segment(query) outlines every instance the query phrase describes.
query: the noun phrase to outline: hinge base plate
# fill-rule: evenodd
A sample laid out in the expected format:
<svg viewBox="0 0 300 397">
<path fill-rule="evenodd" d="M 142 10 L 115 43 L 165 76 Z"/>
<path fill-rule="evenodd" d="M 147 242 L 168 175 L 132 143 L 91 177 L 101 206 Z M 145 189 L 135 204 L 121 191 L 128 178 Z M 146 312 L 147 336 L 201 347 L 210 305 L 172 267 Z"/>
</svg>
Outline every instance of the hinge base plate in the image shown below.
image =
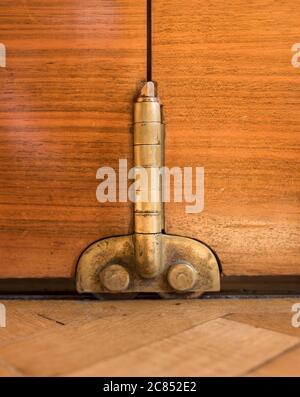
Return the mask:
<svg viewBox="0 0 300 397">
<path fill-rule="evenodd" d="M 137 252 L 135 252 L 135 234 L 124 236 L 107 238 L 97 241 L 85 250 L 79 260 L 77 270 L 77 292 L 82 293 L 108 294 L 154 292 L 166 296 L 174 294 L 196 297 L 208 291 L 220 291 L 220 273 L 217 259 L 212 251 L 204 244 L 193 239 L 174 235 L 158 234 L 157 238 L 160 245 L 159 272 L 151 277 L 140 274 L 137 264 Z M 138 255 L 142 257 L 148 253 L 139 252 Z"/>
</svg>

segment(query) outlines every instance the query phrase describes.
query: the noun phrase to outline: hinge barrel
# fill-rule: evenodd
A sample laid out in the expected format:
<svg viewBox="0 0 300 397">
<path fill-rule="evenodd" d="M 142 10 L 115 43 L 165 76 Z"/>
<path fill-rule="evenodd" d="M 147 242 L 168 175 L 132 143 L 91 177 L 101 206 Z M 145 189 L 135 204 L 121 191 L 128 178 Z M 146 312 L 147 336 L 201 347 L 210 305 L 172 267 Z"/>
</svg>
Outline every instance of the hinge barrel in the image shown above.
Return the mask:
<svg viewBox="0 0 300 397">
<path fill-rule="evenodd" d="M 136 193 L 134 216 L 135 230 L 135 248 L 136 268 L 138 273 L 145 278 L 151 278 L 156 276 L 161 271 L 161 241 L 160 234 L 164 228 L 163 224 L 162 181 L 161 168 L 163 164 L 163 130 L 161 106 L 156 95 L 156 88 L 154 82 L 147 82 L 144 86 L 134 105 L 134 162 L 137 174 L 144 174 L 139 176 L 140 180 L 140 185 Z"/>
</svg>

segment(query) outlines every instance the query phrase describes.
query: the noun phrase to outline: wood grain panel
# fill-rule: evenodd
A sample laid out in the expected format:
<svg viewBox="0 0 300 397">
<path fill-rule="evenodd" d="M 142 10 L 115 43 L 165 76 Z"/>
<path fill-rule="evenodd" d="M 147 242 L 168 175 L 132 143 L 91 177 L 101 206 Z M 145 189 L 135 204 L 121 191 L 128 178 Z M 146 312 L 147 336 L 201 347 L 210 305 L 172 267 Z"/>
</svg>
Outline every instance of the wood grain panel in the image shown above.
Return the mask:
<svg viewBox="0 0 300 397">
<path fill-rule="evenodd" d="M 291 321 L 291 306 L 298 301 L 294 299 L 251 299 L 167 300 L 102 301 L 100 305 L 98 301 L 84 300 L 2 300 L 7 312 L 7 326 L 0 331 L 0 375 L 82 375 L 95 376 L 104 375 L 154 373 L 161 376 L 167 373 L 182 375 L 195 373 L 203 375 L 246 375 L 258 370 L 294 351 L 298 354 L 299 334 L 291 334 L 287 326 Z M 276 365 L 274 372 L 288 372 L 288 360 L 283 360 L 281 365 Z M 293 374 L 299 373 L 296 356 L 292 356 Z M 278 320 L 271 321 L 271 315 Z M 267 374 L 272 374 L 271 366 Z M 284 315 L 290 312 L 290 318 Z"/>
<path fill-rule="evenodd" d="M 12 368 L 5 363 L 0 360 L 0 377 L 11 377 L 22 376 L 22 374 L 18 372 L 15 368 Z"/>
<path fill-rule="evenodd" d="M 5 302 L 6 312 L 6 327 L 0 329 L 0 347 L 14 342 L 18 340 L 22 340 L 44 331 L 49 330 L 53 330 L 59 326 L 59 323 L 51 320 L 49 316 L 43 316 L 43 311 L 41 302 L 37 305 L 36 310 L 32 310 L 30 302 L 22 302 L 18 301 L 18 303 L 14 302 Z M 64 307 L 66 305 L 60 303 L 60 307 Z"/>
<path fill-rule="evenodd" d="M 89 244 L 102 237 L 130 233 L 132 229 L 132 209 L 130 204 L 98 203 L 95 194 L 97 185 L 96 172 L 100 166 L 117 167 L 119 158 L 127 158 L 132 161 L 132 142 L 130 130 L 132 106 L 132 98 L 140 81 L 146 74 L 146 1 L 133 2 L 129 0 L 75 0 L 51 1 L 47 0 L 17 1 L 3 0 L 0 4 L 0 41 L 7 47 L 7 68 L 0 68 L 0 233 L 0 277 L 69 277 L 73 275 L 78 256 Z"/>
<path fill-rule="evenodd" d="M 186 304 L 180 309 L 180 321 L 178 321 L 178 307 L 169 302 L 148 301 L 142 302 L 133 301 L 131 302 L 118 302 L 118 306 L 127 307 L 127 313 L 121 314 L 117 311 L 114 316 L 99 318 L 87 322 L 81 315 L 82 323 L 75 325 L 61 327 L 40 333 L 30 338 L 18 340 L 4 346 L 0 346 L 1 357 L 11 365 L 16 367 L 26 375 L 55 375 L 71 373 L 92 365 L 97 362 L 116 356 L 169 336 L 195 325 L 217 317 L 225 311 L 222 307 L 215 305 L 201 310 L 193 311 L 196 305 Z M 90 311 L 90 303 L 86 302 L 86 308 L 81 310 Z M 99 343 L 99 348 L 95 348 L 95 340 Z M 16 351 L 21 351 L 22 355 L 16 355 Z M 51 350 L 51 357 L 48 356 Z M 110 306 L 113 304 L 107 302 Z"/>
<path fill-rule="evenodd" d="M 170 376 L 240 376 L 258 364 L 267 360 L 296 345 L 300 342 L 295 338 L 274 332 L 219 318 L 194 327 L 172 336 L 128 352 L 122 355 L 101 362 L 91 367 L 75 373 L 75 376 Z"/>
<path fill-rule="evenodd" d="M 263 377 L 272 376 L 288 376 L 299 377 L 300 371 L 300 347 L 298 344 L 298 348 L 293 348 L 289 351 L 285 353 L 280 355 L 264 365 L 260 366 L 255 370 L 250 372 L 249 375 L 257 377 L 258 376 L 265 376 Z"/>
<path fill-rule="evenodd" d="M 300 339 L 300 328 L 293 327 L 291 319 L 292 317 L 291 308 L 287 308 L 290 309 L 283 313 L 266 313 L 262 312 L 258 313 L 234 313 L 226 315 L 226 318 L 232 320 L 244 323 L 258 327 L 263 328 L 297 337 Z"/>
<path fill-rule="evenodd" d="M 188 2 L 157 0 L 153 3 L 153 79 L 158 81 L 160 94 L 163 102 L 166 122 L 166 165 L 171 166 L 197 166 L 205 168 L 205 208 L 201 214 L 185 214 L 185 204 L 171 203 L 166 206 L 166 233 L 185 235 L 202 240 L 213 248 L 219 256 L 225 275 L 289 275 L 300 274 L 300 212 L 299 179 L 300 107 L 300 70 L 291 65 L 291 46 L 299 41 L 300 3 L 290 0 L 283 2 L 265 0 L 220 2 L 193 0 Z"/>
</svg>

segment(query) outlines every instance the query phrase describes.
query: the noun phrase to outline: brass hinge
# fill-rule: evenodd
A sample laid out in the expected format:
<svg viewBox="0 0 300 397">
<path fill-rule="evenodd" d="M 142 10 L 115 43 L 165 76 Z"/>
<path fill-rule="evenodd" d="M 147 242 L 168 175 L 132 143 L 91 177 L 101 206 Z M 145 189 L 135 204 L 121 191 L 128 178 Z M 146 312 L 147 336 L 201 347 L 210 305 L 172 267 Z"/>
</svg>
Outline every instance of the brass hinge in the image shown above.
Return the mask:
<svg viewBox="0 0 300 397">
<path fill-rule="evenodd" d="M 207 291 L 220 291 L 220 274 L 217 260 L 213 252 L 204 244 L 192 239 L 184 237 L 164 234 L 164 230 L 163 178 L 161 171 L 163 165 L 164 143 L 164 132 L 162 116 L 162 108 L 156 94 L 156 86 L 152 81 L 145 83 L 134 105 L 134 157 L 136 174 L 143 170 L 147 175 L 147 186 L 143 185 L 141 176 L 141 186 L 135 193 L 134 224 L 134 234 L 125 236 L 102 239 L 93 244 L 84 251 L 79 260 L 77 268 L 77 291 L 81 293 L 125 293 L 156 292 L 166 297 L 178 293 L 193 297 L 199 296 Z M 150 196 L 145 198 L 145 194 Z"/>
</svg>

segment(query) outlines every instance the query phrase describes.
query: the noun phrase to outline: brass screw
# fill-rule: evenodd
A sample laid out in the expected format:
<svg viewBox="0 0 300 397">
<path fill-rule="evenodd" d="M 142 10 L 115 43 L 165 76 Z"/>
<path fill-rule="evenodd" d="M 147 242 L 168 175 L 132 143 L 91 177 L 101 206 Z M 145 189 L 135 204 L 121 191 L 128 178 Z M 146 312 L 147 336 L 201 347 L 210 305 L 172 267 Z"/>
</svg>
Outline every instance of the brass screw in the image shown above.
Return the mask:
<svg viewBox="0 0 300 397">
<path fill-rule="evenodd" d="M 195 284 L 196 280 L 196 272 L 193 266 L 189 264 L 185 263 L 177 263 L 170 268 L 167 277 L 170 286 L 175 290 L 181 292 L 187 291 L 192 289 Z"/>
<path fill-rule="evenodd" d="M 100 278 L 105 288 L 112 292 L 118 292 L 126 290 L 129 286 L 130 278 L 128 271 L 121 265 L 115 264 L 113 264 L 103 269 L 100 274 Z"/>
</svg>

